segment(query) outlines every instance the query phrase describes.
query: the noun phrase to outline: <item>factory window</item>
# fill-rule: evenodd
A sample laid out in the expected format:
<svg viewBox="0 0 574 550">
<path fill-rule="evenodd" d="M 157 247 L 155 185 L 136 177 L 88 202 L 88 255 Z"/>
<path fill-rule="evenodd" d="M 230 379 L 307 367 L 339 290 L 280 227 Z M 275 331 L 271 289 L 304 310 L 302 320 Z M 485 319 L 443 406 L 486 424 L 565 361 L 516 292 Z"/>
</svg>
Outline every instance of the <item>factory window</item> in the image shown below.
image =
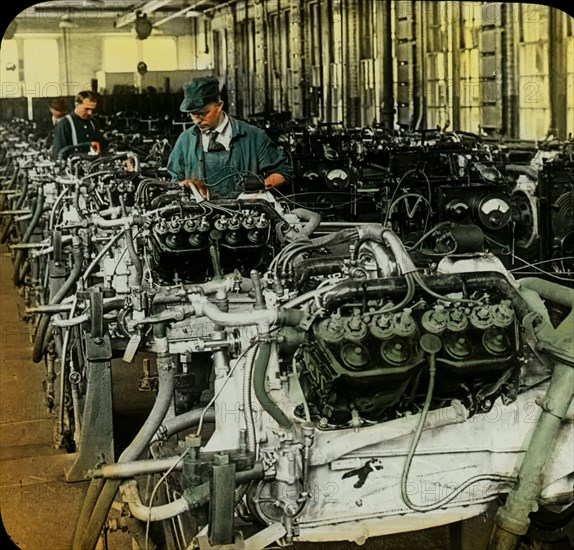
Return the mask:
<svg viewBox="0 0 574 550">
<path fill-rule="evenodd" d="M 49 97 L 68 94 L 69 92 L 64 81 L 67 80 L 66 75 L 60 75 L 60 71 L 58 53 L 58 42 L 54 39 L 25 39 L 23 46 L 24 72 L 23 95 L 30 97 Z"/>
<path fill-rule="evenodd" d="M 147 65 L 149 71 L 168 71 L 177 70 L 177 49 L 175 39 L 170 37 L 151 37 L 143 41 L 136 40 L 132 37 L 108 37 L 103 40 L 103 71 L 108 72 L 135 72 L 138 62 L 144 61 Z"/>
<path fill-rule="evenodd" d="M 151 37 L 143 42 L 143 59 L 146 63 L 149 71 L 170 71 L 177 70 L 177 53 L 176 42 L 174 38 L 166 37 Z"/>
<path fill-rule="evenodd" d="M 137 63 L 143 59 L 138 59 L 136 38 L 131 37 L 114 37 L 104 38 L 103 43 L 102 67 L 105 72 L 132 72 L 136 71 Z"/>
<path fill-rule="evenodd" d="M 3 40 L 2 45 L 0 59 L 0 71 L 1 97 L 6 98 L 12 98 L 21 97 L 19 81 L 18 64 L 18 50 L 16 40 Z"/>
</svg>

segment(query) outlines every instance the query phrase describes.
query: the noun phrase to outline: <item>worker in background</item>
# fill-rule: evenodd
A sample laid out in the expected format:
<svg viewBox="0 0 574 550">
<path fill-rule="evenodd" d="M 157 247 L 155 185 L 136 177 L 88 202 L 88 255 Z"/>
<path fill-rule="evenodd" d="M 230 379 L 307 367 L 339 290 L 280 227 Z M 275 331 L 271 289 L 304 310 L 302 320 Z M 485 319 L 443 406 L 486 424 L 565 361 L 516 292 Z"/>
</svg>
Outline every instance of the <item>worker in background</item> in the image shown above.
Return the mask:
<svg viewBox="0 0 574 550">
<path fill-rule="evenodd" d="M 292 167 L 282 152 L 264 131 L 243 121 L 236 119 L 225 112 L 218 79 L 214 77 L 200 77 L 184 85 L 184 99 L 180 107 L 180 111 L 188 113 L 194 125 L 180 135 L 169 157 L 167 168 L 173 180 L 178 182 L 182 187 L 195 188 L 203 198 L 214 198 L 230 196 L 236 194 L 240 182 L 253 177 L 260 179 L 261 188 L 277 188 L 284 184 L 292 176 Z"/>
<path fill-rule="evenodd" d="M 49 107 L 49 111 L 51 115 L 51 128 L 53 129 L 58 121 L 62 118 L 67 114 L 68 108 L 66 99 L 62 98 L 55 98 L 50 101 Z"/>
<path fill-rule="evenodd" d="M 53 140 L 53 131 L 56 124 L 60 119 L 66 115 L 68 109 L 66 99 L 64 98 L 52 98 L 48 105 L 49 116 L 45 116 L 44 112 L 40 118 L 36 123 L 36 132 L 40 137 L 45 138 L 45 144 L 47 147 L 51 147 Z"/>
<path fill-rule="evenodd" d="M 66 147 L 74 145 L 82 145 L 85 152 L 91 150 L 97 153 L 101 151 L 102 138 L 101 133 L 96 123 L 92 118 L 97 106 L 99 99 L 98 93 L 88 90 L 79 92 L 75 99 L 75 107 L 73 112 L 65 116 L 58 121 L 54 129 L 54 142 L 52 150 L 53 157 L 57 158 L 59 153 Z"/>
</svg>

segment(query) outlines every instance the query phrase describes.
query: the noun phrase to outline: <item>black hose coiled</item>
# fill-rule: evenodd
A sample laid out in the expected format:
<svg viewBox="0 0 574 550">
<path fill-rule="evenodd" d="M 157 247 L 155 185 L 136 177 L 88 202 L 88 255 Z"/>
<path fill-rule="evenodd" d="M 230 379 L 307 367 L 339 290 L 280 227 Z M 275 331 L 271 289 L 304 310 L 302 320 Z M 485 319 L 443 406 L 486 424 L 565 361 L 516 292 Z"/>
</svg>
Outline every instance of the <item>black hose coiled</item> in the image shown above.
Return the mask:
<svg viewBox="0 0 574 550">
<path fill-rule="evenodd" d="M 74 237 L 73 242 L 73 251 L 74 263 L 71 272 L 66 280 L 51 300 L 50 299 L 49 305 L 59 304 L 68 293 L 79 278 L 82 270 L 83 256 L 79 238 Z M 41 317 L 35 335 L 32 356 L 32 360 L 36 363 L 40 362 L 46 351 L 48 338 L 46 338 L 50 320 L 50 313 L 44 313 Z"/>
</svg>

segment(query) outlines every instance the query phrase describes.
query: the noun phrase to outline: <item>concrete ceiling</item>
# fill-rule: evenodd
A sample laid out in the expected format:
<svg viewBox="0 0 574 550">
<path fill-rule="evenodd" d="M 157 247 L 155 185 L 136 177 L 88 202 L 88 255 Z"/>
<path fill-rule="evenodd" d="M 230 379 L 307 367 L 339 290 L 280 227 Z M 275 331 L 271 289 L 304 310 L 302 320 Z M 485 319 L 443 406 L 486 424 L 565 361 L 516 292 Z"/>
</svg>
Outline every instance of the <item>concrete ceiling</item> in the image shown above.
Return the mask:
<svg viewBox="0 0 574 550">
<path fill-rule="evenodd" d="M 157 31 L 179 34 L 189 32 L 189 17 L 198 17 L 207 9 L 215 7 L 228 2 L 223 0 L 51 0 L 53 1 L 28 2 L 29 7 L 20 12 L 14 19 L 13 30 L 20 33 L 44 33 L 57 32 L 66 26 L 71 32 L 127 32 L 133 27 L 138 13 L 146 16 Z"/>
<path fill-rule="evenodd" d="M 117 19 L 120 27 L 124 24 L 133 20 L 137 11 L 144 13 L 149 17 L 153 14 L 155 19 L 180 13 L 184 18 L 186 9 L 202 11 L 226 2 L 217 0 L 108 0 L 53 0 L 39 2 L 28 8 L 20 15 L 44 17 L 55 17 L 67 14 L 71 15 L 75 18 L 108 18 Z"/>
</svg>

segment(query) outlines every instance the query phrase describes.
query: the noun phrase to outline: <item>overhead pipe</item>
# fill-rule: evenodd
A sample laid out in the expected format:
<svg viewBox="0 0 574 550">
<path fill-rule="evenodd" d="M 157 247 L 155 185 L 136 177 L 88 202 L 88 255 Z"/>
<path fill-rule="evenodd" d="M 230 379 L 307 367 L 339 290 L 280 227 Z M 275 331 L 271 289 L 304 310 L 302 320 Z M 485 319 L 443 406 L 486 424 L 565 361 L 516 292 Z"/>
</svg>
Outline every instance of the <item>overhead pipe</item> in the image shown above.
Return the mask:
<svg viewBox="0 0 574 550">
<path fill-rule="evenodd" d="M 171 3 L 173 0 L 150 0 L 132 9 L 127 13 L 116 18 L 114 22 L 114 28 L 122 28 L 132 23 L 136 20 L 138 12 L 150 14 Z"/>
<path fill-rule="evenodd" d="M 158 27 L 171 20 L 183 16 L 181 15 L 186 15 L 189 17 L 188 13 L 195 9 L 202 4 L 205 3 L 205 0 L 199 0 L 184 8 L 154 23 L 152 27 Z"/>
</svg>

